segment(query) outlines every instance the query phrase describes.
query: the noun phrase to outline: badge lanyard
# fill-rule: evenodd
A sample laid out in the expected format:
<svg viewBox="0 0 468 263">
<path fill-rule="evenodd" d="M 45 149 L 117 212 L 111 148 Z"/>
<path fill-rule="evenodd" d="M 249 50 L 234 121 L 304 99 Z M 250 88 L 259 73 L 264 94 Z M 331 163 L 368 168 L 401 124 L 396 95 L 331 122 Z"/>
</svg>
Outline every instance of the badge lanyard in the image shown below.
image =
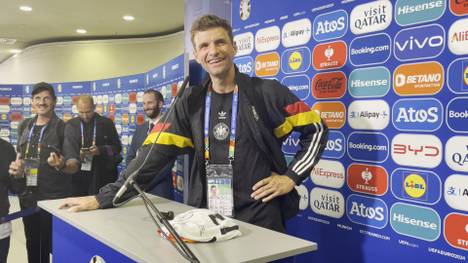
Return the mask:
<svg viewBox="0 0 468 263">
<path fill-rule="evenodd" d="M 80 121 L 81 133 L 81 138 L 82 146 L 80 147 L 84 148 L 85 144 L 84 133 L 84 127 L 83 122 Z M 92 146 L 95 146 L 96 144 L 96 121 L 94 120 L 93 136 L 92 139 Z"/>
<path fill-rule="evenodd" d="M 25 157 L 28 157 L 31 143 L 32 136 L 34 129 L 36 125 L 34 122 L 29 132 L 25 154 Z M 40 156 L 41 148 L 41 143 L 45 129 L 46 129 L 47 125 L 45 125 L 41 128 L 40 135 L 38 140 L 37 149 L 37 157 L 39 160 Z"/>
</svg>

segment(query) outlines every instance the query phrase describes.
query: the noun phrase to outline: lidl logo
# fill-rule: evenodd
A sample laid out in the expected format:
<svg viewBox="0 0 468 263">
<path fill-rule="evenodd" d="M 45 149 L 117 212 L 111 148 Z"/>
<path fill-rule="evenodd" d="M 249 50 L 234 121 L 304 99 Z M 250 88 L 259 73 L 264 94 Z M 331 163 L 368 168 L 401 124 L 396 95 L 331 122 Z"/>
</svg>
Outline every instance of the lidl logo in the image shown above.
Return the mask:
<svg viewBox="0 0 468 263">
<path fill-rule="evenodd" d="M 314 184 L 327 187 L 339 189 L 344 185 L 345 179 L 345 170 L 343 164 L 337 161 L 321 159 L 312 170 L 310 174 L 311 179 Z"/>
<path fill-rule="evenodd" d="M 381 1 L 373 1 L 369 3 L 358 5 L 353 9 L 350 15 L 350 25 L 352 33 L 356 34 L 356 35 L 385 30 L 392 22 L 392 3 L 387 0 L 383 0 Z"/>
<path fill-rule="evenodd" d="M 277 52 L 270 52 L 272 53 L 267 53 L 258 55 L 255 60 L 255 70 L 256 76 L 263 77 L 270 76 L 274 76 L 278 74 L 280 66 L 280 60 L 279 56 Z"/>
<path fill-rule="evenodd" d="M 368 36 L 358 37 L 352 40 L 350 45 L 349 52 L 350 61 L 352 65 L 357 66 L 364 66 L 369 65 L 380 64 L 385 62 L 389 59 L 391 52 L 391 40 L 389 35 L 384 33 L 369 35 Z"/>
<path fill-rule="evenodd" d="M 308 98 L 310 93 L 310 80 L 308 76 L 306 75 L 297 75 L 295 76 L 288 76 L 284 78 L 281 82 L 281 83 L 289 88 L 299 99 L 304 100 Z"/>
<path fill-rule="evenodd" d="M 417 203 L 428 204 L 432 205 L 436 203 L 440 200 L 442 192 L 442 186 L 441 181 L 438 175 L 430 171 L 419 170 L 415 169 L 405 169 L 399 168 L 394 170 L 391 176 L 391 191 L 396 198 L 405 201 L 409 201 Z"/>
<path fill-rule="evenodd" d="M 235 35 L 233 39 L 236 44 L 237 50 L 236 56 L 243 56 L 251 54 L 254 48 L 254 37 L 252 32 L 246 32 L 241 34 Z"/>
<path fill-rule="evenodd" d="M 292 132 L 283 142 L 282 145 L 282 149 L 283 153 L 288 154 L 294 155 L 300 149 L 300 145 L 299 144 L 300 140 L 299 138 L 300 134 L 296 132 Z"/>
<path fill-rule="evenodd" d="M 284 51 L 281 56 L 281 69 L 285 74 L 298 73 L 304 72 L 308 70 L 310 66 L 311 62 L 311 54 L 309 48 L 305 47 L 290 49 Z"/>
<path fill-rule="evenodd" d="M 264 52 L 273 50 L 277 49 L 280 44 L 280 30 L 278 26 L 270 26 L 272 27 L 263 28 L 257 31 L 256 35 L 255 36 L 255 48 L 257 52 Z"/>
<path fill-rule="evenodd" d="M 348 14 L 343 10 L 337 10 L 332 12 L 321 14 L 315 17 L 313 24 L 313 32 L 314 32 L 313 36 L 316 41 L 322 41 L 339 38 L 345 35 L 348 29 Z"/>
<path fill-rule="evenodd" d="M 302 19 L 289 22 L 284 25 L 282 29 L 281 38 L 283 46 L 287 48 L 290 47 L 298 46 L 307 44 L 311 38 L 312 32 L 312 27 L 311 22 L 307 17 Z"/>
<path fill-rule="evenodd" d="M 444 14 L 446 7 L 445 0 L 398 0 L 395 5 L 395 20 L 400 26 L 404 26 L 423 23 L 434 21 L 438 19 Z"/>
<path fill-rule="evenodd" d="M 391 76 L 389 71 L 386 67 L 380 66 L 379 67 L 363 68 L 353 70 L 349 76 L 348 82 L 348 86 L 351 96 L 358 98 L 379 97 L 385 96 L 388 92 L 390 88 Z"/>
<path fill-rule="evenodd" d="M 401 61 L 406 61 L 429 58 L 435 58 L 441 54 L 445 46 L 445 31 L 443 27 L 437 24 L 430 24 L 432 25 L 427 25 L 403 29 L 398 32 L 395 36 L 394 43 L 394 54 L 397 59 Z"/>
<path fill-rule="evenodd" d="M 333 42 L 325 43 L 314 46 L 312 59 L 313 63 L 313 66 L 316 70 L 335 69 L 343 67 L 346 63 L 347 57 L 347 47 L 345 41 L 337 41 Z"/>
<path fill-rule="evenodd" d="M 378 198 L 373 198 L 367 197 L 360 195 L 352 194 L 347 198 L 346 207 L 346 212 L 349 219 L 351 221 L 354 223 L 364 225 L 375 228 L 382 229 L 387 225 L 388 221 L 388 209 L 386 203 L 382 200 Z"/>
<path fill-rule="evenodd" d="M 355 161 L 359 161 L 381 163 L 385 161 L 388 157 L 389 153 L 389 142 L 387 137 L 383 133 L 365 132 L 354 132 L 349 135 L 347 145 L 347 151 L 350 158 Z"/>
<path fill-rule="evenodd" d="M 448 45 L 449 49 L 453 54 L 458 55 L 463 55 L 468 54 L 468 18 L 466 18 L 458 20 L 451 25 L 447 38 L 448 38 Z"/>
<path fill-rule="evenodd" d="M 366 194 L 373 195 L 382 196 L 387 192 L 388 188 L 388 174 L 384 167 L 376 165 L 361 164 L 357 163 L 353 163 L 348 167 L 347 172 L 347 185 L 352 191 Z"/>
<path fill-rule="evenodd" d="M 390 120 L 390 111 L 389 106 L 386 101 L 382 100 L 356 100 L 351 103 L 348 108 L 348 120 L 350 127 L 354 129 L 375 130 L 381 130 L 387 127 Z"/>
<path fill-rule="evenodd" d="M 393 86 L 396 93 L 401 96 L 426 95 L 433 95 L 438 93 L 442 89 L 444 82 L 444 69 L 440 63 L 433 61 L 431 62 L 409 64 L 402 64 L 395 69 L 393 78 L 394 80 Z"/>
<path fill-rule="evenodd" d="M 444 197 L 446 202 L 451 208 L 468 212 L 468 176 L 464 175 L 457 174 L 453 174 L 448 177 L 445 181 L 444 188 Z"/>
<path fill-rule="evenodd" d="M 450 9 L 453 14 L 460 16 L 467 14 L 468 14 L 468 1 L 466 0 L 449 0 L 450 2 Z"/>
<path fill-rule="evenodd" d="M 252 57 L 246 56 L 248 57 L 242 57 L 236 58 L 232 61 L 235 63 L 239 70 L 239 72 L 252 76 L 253 74 L 253 61 Z"/>
<path fill-rule="evenodd" d="M 463 172 L 468 172 L 468 136 L 454 136 L 449 139 L 446 144 L 445 149 L 445 160 L 448 166 L 453 170 Z"/>
<path fill-rule="evenodd" d="M 346 110 L 344 104 L 341 102 L 316 102 L 312 107 L 312 109 L 318 112 L 323 120 L 324 120 L 329 128 L 334 129 L 339 129 L 343 127 L 346 121 Z"/>
<path fill-rule="evenodd" d="M 393 124 L 399 131 L 434 131 L 439 129 L 443 122 L 443 105 L 439 100 L 430 98 L 426 99 L 400 99 L 393 105 L 392 112 L 392 118 Z"/>
<path fill-rule="evenodd" d="M 439 215 L 434 209 L 420 206 L 401 203 L 398 202 L 393 205 L 390 210 L 390 221 L 392 229 L 399 234 L 427 241 L 434 241 L 439 238 L 441 230 L 441 220 Z"/>
<path fill-rule="evenodd" d="M 455 248 L 464 250 L 468 252 L 468 215 L 457 213 L 451 213 L 446 216 L 444 223 L 444 237 L 448 244 Z"/>
<path fill-rule="evenodd" d="M 464 133 L 468 133 L 468 125 L 466 125 L 468 120 L 468 97 L 459 97 L 453 99 L 448 103 L 446 111 L 446 119 L 447 125 L 452 131 L 457 132 Z"/>
<path fill-rule="evenodd" d="M 345 206 L 344 197 L 340 192 L 319 187 L 316 187 L 311 190 L 310 197 L 310 205 L 314 213 L 334 218 L 341 218 L 344 214 Z"/>
<path fill-rule="evenodd" d="M 344 156 L 345 150 L 346 141 L 345 140 L 344 134 L 338 131 L 332 130 L 330 130 L 328 136 L 328 140 L 326 145 L 322 156 L 328 158 L 340 159 Z"/>
<path fill-rule="evenodd" d="M 451 62 L 447 70 L 447 85 L 451 91 L 457 94 L 463 94 L 468 93 L 468 58 L 461 58 L 455 60 Z"/>
<path fill-rule="evenodd" d="M 317 99 L 337 99 L 343 97 L 346 92 L 346 88 L 347 80 L 346 75 L 341 71 L 335 71 L 333 72 L 319 73 L 314 76 L 312 80 L 312 95 Z"/>
<path fill-rule="evenodd" d="M 433 168 L 437 167 L 440 163 L 442 159 L 442 144 L 439 138 L 433 135 L 417 134 L 397 134 L 392 141 L 392 150 L 391 154 L 394 161 L 398 164 L 402 166 Z"/>
</svg>

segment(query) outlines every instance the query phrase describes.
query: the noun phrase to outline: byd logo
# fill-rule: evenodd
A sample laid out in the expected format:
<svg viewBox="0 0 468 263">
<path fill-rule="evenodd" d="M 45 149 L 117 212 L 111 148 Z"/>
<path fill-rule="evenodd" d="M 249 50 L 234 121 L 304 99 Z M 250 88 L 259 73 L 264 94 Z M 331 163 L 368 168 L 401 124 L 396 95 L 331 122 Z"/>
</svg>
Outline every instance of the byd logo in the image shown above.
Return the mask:
<svg viewBox="0 0 468 263">
<path fill-rule="evenodd" d="M 394 161 L 398 164 L 403 166 L 433 168 L 437 167 L 440 163 L 442 158 L 442 145 L 440 139 L 433 135 L 413 134 L 397 134 L 392 141 L 392 150 L 391 154 Z"/>
</svg>

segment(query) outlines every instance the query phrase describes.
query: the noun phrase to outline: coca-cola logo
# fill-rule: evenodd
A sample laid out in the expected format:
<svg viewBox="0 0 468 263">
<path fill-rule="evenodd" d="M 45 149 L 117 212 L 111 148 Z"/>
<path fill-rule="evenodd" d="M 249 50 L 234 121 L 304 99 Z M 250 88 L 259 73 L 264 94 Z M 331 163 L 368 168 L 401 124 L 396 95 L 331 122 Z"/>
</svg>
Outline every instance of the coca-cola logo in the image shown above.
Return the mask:
<svg viewBox="0 0 468 263">
<path fill-rule="evenodd" d="M 340 71 L 335 71 L 337 72 L 332 72 L 322 73 L 315 75 L 312 81 L 312 92 L 314 97 L 318 99 L 341 98 L 345 94 L 346 90 L 347 79 L 344 73 Z"/>
</svg>

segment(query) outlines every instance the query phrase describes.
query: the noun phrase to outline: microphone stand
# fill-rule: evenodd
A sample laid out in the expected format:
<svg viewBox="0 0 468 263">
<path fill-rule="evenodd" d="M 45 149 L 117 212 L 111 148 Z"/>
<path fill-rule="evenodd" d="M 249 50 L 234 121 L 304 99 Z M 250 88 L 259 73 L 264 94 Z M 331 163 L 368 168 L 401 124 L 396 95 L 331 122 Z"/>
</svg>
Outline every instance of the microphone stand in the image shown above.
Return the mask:
<svg viewBox="0 0 468 263">
<path fill-rule="evenodd" d="M 113 205 L 118 206 L 124 203 L 117 204 L 117 200 L 127 191 L 129 185 L 137 191 L 144 202 L 149 214 L 153 219 L 157 227 L 161 229 L 160 225 L 155 219 L 150 211 L 149 212 L 148 205 L 152 209 L 158 220 L 162 225 L 164 225 L 169 232 L 174 238 L 176 242 L 176 245 L 168 239 L 181 255 L 190 262 L 196 263 L 200 262 L 198 259 L 183 241 L 167 219 L 168 218 L 167 214 L 171 214 L 171 212 L 165 213 L 160 212 L 138 185 L 135 181 L 135 178 L 146 163 L 156 144 L 160 135 L 164 130 L 168 119 L 174 110 L 175 106 L 183 93 L 189 81 L 189 75 L 184 80 L 184 81 L 176 97 L 171 104 L 167 113 L 162 123 L 162 126 L 144 160 L 138 168 L 128 176 L 124 183 L 117 193 L 113 200 Z M 163 236 L 167 237 L 165 233 L 161 230 Z"/>
</svg>

